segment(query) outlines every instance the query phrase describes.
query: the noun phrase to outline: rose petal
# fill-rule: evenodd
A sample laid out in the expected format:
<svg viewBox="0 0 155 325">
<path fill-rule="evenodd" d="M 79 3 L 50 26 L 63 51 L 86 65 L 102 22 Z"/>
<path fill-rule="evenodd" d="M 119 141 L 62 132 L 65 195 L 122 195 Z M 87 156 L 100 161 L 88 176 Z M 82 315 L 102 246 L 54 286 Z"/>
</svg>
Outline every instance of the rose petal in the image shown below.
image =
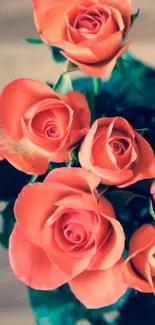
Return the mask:
<svg viewBox="0 0 155 325">
<path fill-rule="evenodd" d="M 45 227 L 40 236 L 40 240 L 41 246 L 45 251 L 51 261 L 60 271 L 63 270 L 63 273 L 72 278 L 76 276 L 82 272 L 86 269 L 90 261 L 92 255 L 88 256 L 80 257 L 68 256 L 66 250 L 64 253 L 64 251 L 57 243 L 54 237 L 54 234 L 53 227 Z"/>
<path fill-rule="evenodd" d="M 85 46 L 85 44 L 80 43 L 80 45 L 64 41 L 59 44 L 57 42 L 57 46 L 63 49 L 64 52 L 67 53 L 68 56 L 73 58 L 76 62 L 76 60 L 84 64 L 84 63 L 89 64 L 98 63 L 99 61 L 99 59 L 97 55 L 95 55 L 91 49 L 91 48 Z"/>
<path fill-rule="evenodd" d="M 39 242 L 39 233 L 43 228 L 47 220 L 52 214 L 56 210 L 56 206 L 54 206 L 55 202 L 66 196 L 76 192 L 75 190 L 62 184 L 56 183 L 52 182 L 53 183 L 39 183 L 29 184 L 23 188 L 16 201 L 15 204 L 14 210 L 16 218 L 19 224 L 28 238 L 36 245 L 40 245 Z"/>
<path fill-rule="evenodd" d="M 154 291 L 155 285 L 155 281 L 152 282 L 149 265 L 147 264 L 147 260 L 145 260 L 146 262 L 144 266 L 145 277 L 148 279 L 146 280 L 139 276 L 139 275 L 135 270 L 132 265 L 132 258 L 136 256 L 137 256 L 138 253 L 142 252 L 146 249 L 152 244 L 155 239 L 155 230 L 153 226 L 149 224 L 145 224 L 139 228 L 133 235 L 130 241 L 129 254 L 129 256 L 125 262 L 124 266 L 123 267 L 123 276 L 124 280 L 129 286 L 134 287 L 134 288 L 144 292 L 150 292 Z M 139 266 L 141 270 L 141 265 L 139 265 Z"/>
<path fill-rule="evenodd" d="M 46 153 L 43 149 L 42 151 L 25 138 L 23 138 L 19 141 L 15 142 L 10 139 L 7 135 L 5 131 L 1 129 L 0 138 L 0 150 L 5 158 L 16 168 L 28 174 L 36 174 L 40 175 L 45 173 L 48 167 L 48 163 L 49 159 L 47 152 Z"/>
<path fill-rule="evenodd" d="M 153 196 L 155 193 L 155 181 L 153 181 L 153 182 L 150 189 L 150 192 Z"/>
<path fill-rule="evenodd" d="M 64 184 L 74 188 L 75 189 L 81 190 L 85 192 L 93 192 L 94 194 L 94 191 L 99 184 L 100 183 L 100 179 L 87 170 L 78 167 L 70 168 L 63 167 L 61 168 L 55 169 L 53 170 L 49 173 L 44 181 L 45 184 L 49 184 L 55 182 L 59 184 Z"/>
<path fill-rule="evenodd" d="M 107 60 L 115 55 L 116 52 L 120 46 L 122 39 L 122 34 L 119 30 L 117 33 L 115 33 L 106 39 L 101 40 L 103 41 L 98 42 L 90 47 L 90 48 L 94 54 L 98 57 L 98 59 L 102 61 Z M 90 62 L 85 62 L 88 63 Z M 68 51 L 67 52 L 68 54 Z"/>
<path fill-rule="evenodd" d="M 144 224 L 144 225 L 137 229 L 137 231 L 135 231 L 130 241 L 129 256 L 133 255 L 133 256 L 139 252 L 143 251 L 144 249 L 148 248 L 155 239 L 155 231 L 154 227 L 150 224 Z"/>
<path fill-rule="evenodd" d="M 29 108 L 38 101 L 51 97 L 53 93 L 52 89 L 46 84 L 40 81 L 35 80 L 31 79 L 17 79 L 12 82 L 5 87 L 1 94 L 0 101 L 0 119 L 2 123 L 5 130 L 10 138 L 15 141 L 20 140 L 23 135 L 21 124 L 21 117 L 24 113 Z"/>
<path fill-rule="evenodd" d="M 123 17 L 124 22 L 126 27 L 125 29 L 125 33 L 126 35 L 130 27 L 131 21 L 131 0 L 102 0 L 105 5 L 105 2 L 109 5 L 119 10 L 121 14 Z"/>
<path fill-rule="evenodd" d="M 84 72 L 92 76 L 100 78 L 106 78 L 110 77 L 110 75 L 116 63 L 116 59 L 115 58 L 109 62 L 108 63 L 102 62 L 100 62 L 96 64 L 91 64 L 89 65 L 80 63 L 74 59 L 69 55 L 65 52 L 61 52 L 66 58 L 77 65 L 78 65 L 79 69 L 80 69 Z"/>
<path fill-rule="evenodd" d="M 13 152 L 9 151 L 5 153 L 5 158 L 17 169 L 26 173 L 26 174 L 33 175 L 44 175 L 48 168 L 49 159 L 45 156 L 41 155 L 37 150 L 30 150 L 22 153 Z"/>
<path fill-rule="evenodd" d="M 123 271 L 122 275 L 125 283 L 130 287 L 134 288 L 139 291 L 149 293 L 153 292 L 152 285 L 151 287 L 150 283 L 138 275 L 137 274 L 134 270 L 130 261 L 127 260 L 124 265 L 123 267 Z M 153 281 L 153 285 L 155 288 L 155 281 Z"/>
<path fill-rule="evenodd" d="M 103 216 L 109 220 L 108 218 L 111 217 L 110 219 L 111 221 L 111 218 L 115 218 L 115 213 L 113 208 L 110 202 L 104 197 L 103 196 L 98 198 L 98 201 L 95 201 L 91 194 L 84 193 L 80 193 L 76 194 L 76 193 L 71 196 L 70 196 L 63 198 L 56 202 L 56 206 L 70 207 L 74 207 L 74 209 L 90 211 L 96 211 L 94 212 L 103 214 Z"/>
<path fill-rule="evenodd" d="M 88 308 L 99 308 L 113 304 L 124 294 L 127 288 L 122 278 L 121 273 L 123 263 L 123 259 L 122 259 L 112 267 L 103 271 L 86 271 L 70 281 L 70 287 L 73 292 L 77 298 L 83 304 Z"/>
<path fill-rule="evenodd" d="M 77 91 L 71 91 L 73 92 L 69 92 L 66 96 L 66 100 L 70 106 L 74 108 L 74 112 L 76 120 L 78 118 L 81 123 L 81 129 L 82 127 L 87 128 L 89 128 L 90 124 L 90 111 L 87 100 L 86 100 L 85 96 L 81 93 Z M 77 128 L 79 127 L 77 124 Z"/>
<path fill-rule="evenodd" d="M 91 166 L 91 154 L 93 143 L 94 137 L 96 133 L 98 126 L 98 121 L 95 121 L 92 126 L 88 133 L 84 139 L 81 145 L 79 152 L 79 156 L 78 156 L 81 166 L 89 170 L 90 170 Z"/>
<path fill-rule="evenodd" d="M 133 178 L 128 182 L 124 181 L 126 182 L 122 185 L 118 187 L 121 187 L 128 186 L 141 180 L 148 179 L 146 178 L 151 178 L 155 177 L 155 158 L 154 153 L 151 147 L 147 141 L 139 134 L 135 131 L 136 139 L 137 144 L 139 151 L 138 161 L 133 170 Z"/>
<path fill-rule="evenodd" d="M 139 276 L 145 279 L 144 280 L 148 281 L 151 287 L 152 287 L 152 290 L 155 294 L 155 288 L 153 284 L 151 273 L 151 269 L 148 260 L 144 254 L 145 254 L 145 250 L 143 253 L 139 253 L 132 258 L 132 264 L 135 272 L 136 274 L 136 270 Z"/>
<path fill-rule="evenodd" d="M 125 241 L 125 237 L 123 229 L 120 223 L 116 220 L 105 215 L 103 215 L 103 218 L 105 218 L 108 220 L 112 227 L 112 229 L 107 240 L 94 256 L 89 266 L 89 270 L 103 270 L 108 268 L 112 266 L 119 260 L 122 255 L 124 249 Z"/>
<path fill-rule="evenodd" d="M 22 231 L 18 225 L 16 225 L 10 238 L 9 249 L 9 257 L 11 266 L 17 278 L 23 282 L 27 285 L 35 289 L 40 290 L 50 290 L 55 289 L 60 286 L 69 281 L 69 277 L 64 274 L 55 268 L 45 253 L 42 249 L 34 245 L 27 239 Z"/>
<path fill-rule="evenodd" d="M 126 184 L 131 178 L 132 180 L 133 175 L 133 171 L 131 170 L 125 170 L 118 172 L 120 171 L 112 171 L 107 169 L 103 169 L 99 167 L 95 166 L 92 166 L 91 169 L 92 172 L 96 175 L 101 178 L 101 183 L 108 185 L 117 185 L 118 187 L 122 187 L 127 186 L 123 184 Z M 122 184 L 124 185 L 121 185 Z"/>
</svg>

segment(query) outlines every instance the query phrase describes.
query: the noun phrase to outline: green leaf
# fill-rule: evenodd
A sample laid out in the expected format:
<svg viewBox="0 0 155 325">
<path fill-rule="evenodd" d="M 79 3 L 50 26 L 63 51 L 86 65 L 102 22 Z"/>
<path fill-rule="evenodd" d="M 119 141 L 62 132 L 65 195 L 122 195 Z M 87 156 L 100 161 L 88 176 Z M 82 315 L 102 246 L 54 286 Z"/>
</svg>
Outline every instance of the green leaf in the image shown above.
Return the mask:
<svg viewBox="0 0 155 325">
<path fill-rule="evenodd" d="M 0 233 L 0 243 L 4 248 L 8 248 L 9 238 L 11 234 L 14 227 L 15 221 L 14 212 L 13 214 L 14 201 L 9 202 L 6 207 L 1 213 L 2 219 L 2 229 Z"/>
<path fill-rule="evenodd" d="M 57 93 L 66 94 L 71 91 L 73 90 L 72 83 L 71 79 L 68 73 L 63 73 L 63 75 L 62 73 L 56 82 L 53 88 Z"/>
<path fill-rule="evenodd" d="M 50 48 L 51 54 L 54 60 L 59 63 L 62 62 L 66 61 L 66 58 L 62 55 L 61 50 L 62 49 L 52 46 L 50 46 Z"/>
<path fill-rule="evenodd" d="M 131 27 L 133 25 L 139 15 L 140 9 L 138 9 L 136 13 L 132 15 L 131 16 Z"/>
<path fill-rule="evenodd" d="M 155 221 L 155 213 L 152 200 L 150 198 L 149 203 L 149 213 L 152 217 Z"/>
<path fill-rule="evenodd" d="M 44 41 L 41 39 L 37 39 L 25 38 L 25 41 L 30 44 L 35 45 L 44 44 Z"/>
<path fill-rule="evenodd" d="M 75 301 L 73 297 L 67 295 L 60 290 L 46 291 L 41 291 L 28 288 L 31 305 L 32 309 L 34 313 L 37 325 L 74 325 L 79 318 L 80 311 L 79 308 L 79 303 Z"/>
<path fill-rule="evenodd" d="M 78 66 L 70 61 L 68 61 L 67 66 L 67 71 L 68 73 L 79 70 Z"/>
<path fill-rule="evenodd" d="M 143 198 L 145 199 L 147 197 L 140 195 L 127 191 L 119 190 L 116 191 L 113 191 L 105 193 L 105 195 L 107 198 L 112 204 L 116 212 L 116 213 L 120 213 L 133 199 L 137 197 L 139 198 Z"/>
<path fill-rule="evenodd" d="M 128 60 L 127 60 L 123 57 L 122 57 L 117 60 L 116 68 L 120 74 L 124 79 L 124 80 L 128 82 L 131 87 L 138 93 L 141 95 L 143 94 L 140 89 L 137 85 L 138 76 L 136 76 L 136 72 L 135 70 L 135 74 L 134 78 L 129 77 L 129 75 L 128 70 L 126 66 L 126 62 L 128 62 L 131 66 L 130 68 L 132 68 L 132 64 L 133 63 Z M 131 77 L 131 74 L 130 75 Z"/>
</svg>

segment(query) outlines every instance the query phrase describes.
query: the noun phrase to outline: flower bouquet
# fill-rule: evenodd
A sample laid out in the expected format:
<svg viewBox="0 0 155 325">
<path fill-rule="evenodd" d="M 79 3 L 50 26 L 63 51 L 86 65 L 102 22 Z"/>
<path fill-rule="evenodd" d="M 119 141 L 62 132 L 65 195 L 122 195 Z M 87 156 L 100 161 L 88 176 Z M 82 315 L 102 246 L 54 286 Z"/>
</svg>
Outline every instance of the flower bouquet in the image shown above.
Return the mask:
<svg viewBox="0 0 155 325">
<path fill-rule="evenodd" d="M 130 0 L 32 0 L 35 24 L 41 38 L 37 40 L 27 39 L 27 42 L 40 44 L 45 42 L 53 52 L 55 60 L 64 60 L 64 69 L 55 84 L 24 78 L 12 81 L 3 90 L 0 97 L 0 149 L 2 185 L 0 191 L 0 199 L 7 200 L 7 206 L 3 213 L 3 229 L 0 235 L 0 243 L 9 248 L 9 258 L 11 267 L 17 278 L 27 286 L 37 325 L 73 325 L 83 319 L 92 324 L 106 324 L 110 321 L 109 314 L 117 311 L 119 318 L 112 316 L 113 324 L 120 324 L 124 307 L 139 298 L 140 293 L 155 293 L 155 227 L 154 222 L 155 180 L 154 102 L 152 93 L 155 77 L 155 72 L 134 58 L 127 52 L 129 45 L 128 34 L 138 13 L 132 14 Z M 72 78 L 72 71 L 83 71 L 83 76 L 76 79 Z"/>
</svg>

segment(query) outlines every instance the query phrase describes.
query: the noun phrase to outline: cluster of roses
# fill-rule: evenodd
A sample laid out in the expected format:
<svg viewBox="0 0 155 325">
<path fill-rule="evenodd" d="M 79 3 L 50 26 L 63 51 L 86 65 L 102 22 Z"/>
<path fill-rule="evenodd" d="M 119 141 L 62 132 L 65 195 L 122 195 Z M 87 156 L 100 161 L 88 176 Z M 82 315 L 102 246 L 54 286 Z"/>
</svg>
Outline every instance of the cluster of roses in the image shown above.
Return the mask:
<svg viewBox="0 0 155 325">
<path fill-rule="evenodd" d="M 155 177 L 155 158 L 154 153 L 148 142 L 122 117 L 102 117 L 90 125 L 90 111 L 86 99 L 82 93 L 73 90 L 65 95 L 56 93 L 53 89 L 43 82 L 29 79 L 20 79 L 14 81 L 5 87 L 0 98 L 0 145 L 1 159 L 7 159 L 12 165 L 28 174 L 41 175 L 48 171 L 49 162 L 61 163 L 60 168 L 53 169 L 46 177 L 42 183 L 38 182 L 26 185 L 17 198 L 14 209 L 17 222 L 10 239 L 9 251 L 10 261 L 13 271 L 19 279 L 29 286 L 41 290 L 48 290 L 55 289 L 67 282 L 75 295 L 87 308 L 97 308 L 109 305 L 117 301 L 129 286 L 145 292 L 155 292 L 155 227 L 150 224 L 145 224 L 135 232 L 130 242 L 129 256 L 125 262 L 122 256 L 125 244 L 125 236 L 124 231 L 115 214 L 114 209 L 110 203 L 100 190 L 99 184 L 105 184 L 105 191 L 108 186 L 126 187 L 140 180 Z M 33 0 L 36 25 L 43 39 L 50 44 L 56 44 L 62 48 L 65 56 L 82 70 L 93 76 L 105 77 L 112 71 L 117 59 L 127 47 L 129 43 L 121 43 L 130 27 L 131 13 L 130 0 L 61 0 Z M 65 167 L 65 162 L 70 160 L 72 151 L 77 145 L 78 151 L 79 167 Z M 153 184 L 151 192 L 155 192 Z"/>
</svg>

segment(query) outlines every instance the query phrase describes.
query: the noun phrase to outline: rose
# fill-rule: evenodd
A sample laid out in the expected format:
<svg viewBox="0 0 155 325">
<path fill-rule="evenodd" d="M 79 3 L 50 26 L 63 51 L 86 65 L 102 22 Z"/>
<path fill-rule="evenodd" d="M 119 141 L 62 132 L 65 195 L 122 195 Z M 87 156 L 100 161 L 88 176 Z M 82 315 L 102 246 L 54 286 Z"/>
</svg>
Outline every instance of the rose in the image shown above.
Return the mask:
<svg viewBox="0 0 155 325">
<path fill-rule="evenodd" d="M 129 45 L 129 42 L 124 42 L 123 38 L 128 32 L 130 28 L 131 16 L 131 0 L 82 0 L 84 1 L 76 0 L 32 0 L 36 25 L 39 32 L 42 37 L 48 44 L 55 45 L 63 49 L 62 54 L 69 60 L 77 65 L 80 69 L 89 74 L 96 77 L 108 77 L 116 64 L 116 60 L 125 52 Z"/>
<path fill-rule="evenodd" d="M 43 82 L 31 79 L 18 79 L 7 85 L 2 92 L 0 99 L 0 118 L 1 122 L 0 129 L 0 156 L 3 156 L 17 168 L 29 174 L 42 174 L 46 172 L 49 161 L 58 162 L 62 162 L 69 159 L 70 151 L 73 146 L 82 139 L 88 131 L 90 122 L 90 114 L 88 105 L 85 98 L 80 92 L 74 91 L 70 92 L 66 95 L 58 94 Z"/>
<path fill-rule="evenodd" d="M 123 281 L 121 275 L 121 270 L 123 262 L 121 258 L 124 246 L 124 235 L 123 230 L 120 224 L 116 219 L 112 205 L 106 198 L 97 196 L 96 186 L 99 184 L 99 178 L 88 171 L 81 168 L 65 168 L 56 169 L 49 173 L 43 183 L 36 183 L 27 185 L 20 194 L 15 204 L 14 210 L 17 222 L 10 239 L 9 252 L 11 266 L 17 277 L 27 285 L 36 289 L 47 290 L 56 288 L 69 281 L 70 288 L 79 300 L 89 308 L 97 308 L 114 303 L 126 290 L 126 286 Z"/>
<path fill-rule="evenodd" d="M 151 186 L 150 192 L 152 195 L 152 197 L 155 204 L 155 182 L 154 180 Z"/>
<path fill-rule="evenodd" d="M 79 159 L 81 166 L 89 170 L 90 170 L 101 178 L 101 182 L 108 185 L 116 185 L 120 187 L 124 187 L 143 179 L 155 177 L 155 163 L 154 154 L 148 142 L 138 133 L 137 133 L 125 119 L 121 117 L 116 117 L 114 118 L 101 118 L 95 121 L 83 142 L 79 154 Z"/>
<path fill-rule="evenodd" d="M 144 292 L 155 292 L 155 226 L 149 224 L 145 224 L 139 228 L 133 235 L 130 241 L 129 256 L 126 261 L 123 268 L 123 277 L 128 286 L 135 288 L 137 290 Z"/>
</svg>

